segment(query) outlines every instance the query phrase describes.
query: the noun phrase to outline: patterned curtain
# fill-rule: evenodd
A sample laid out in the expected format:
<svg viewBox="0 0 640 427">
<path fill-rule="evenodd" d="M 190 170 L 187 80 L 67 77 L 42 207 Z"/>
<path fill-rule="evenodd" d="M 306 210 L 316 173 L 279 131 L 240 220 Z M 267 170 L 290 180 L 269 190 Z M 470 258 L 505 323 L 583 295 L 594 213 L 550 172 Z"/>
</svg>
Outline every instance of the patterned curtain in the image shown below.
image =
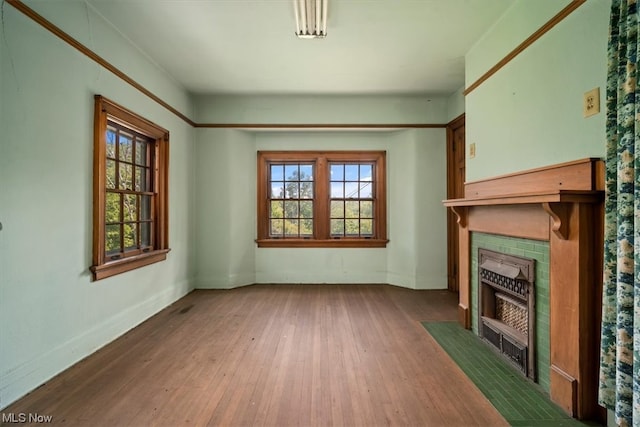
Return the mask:
<svg viewBox="0 0 640 427">
<path fill-rule="evenodd" d="M 605 219 L 604 278 L 599 397 L 600 403 L 615 413 L 617 426 L 640 427 L 640 92 L 637 85 L 638 49 L 638 12 L 636 0 L 612 0 L 608 52 L 607 105 L 606 129 L 607 137 Z"/>
</svg>

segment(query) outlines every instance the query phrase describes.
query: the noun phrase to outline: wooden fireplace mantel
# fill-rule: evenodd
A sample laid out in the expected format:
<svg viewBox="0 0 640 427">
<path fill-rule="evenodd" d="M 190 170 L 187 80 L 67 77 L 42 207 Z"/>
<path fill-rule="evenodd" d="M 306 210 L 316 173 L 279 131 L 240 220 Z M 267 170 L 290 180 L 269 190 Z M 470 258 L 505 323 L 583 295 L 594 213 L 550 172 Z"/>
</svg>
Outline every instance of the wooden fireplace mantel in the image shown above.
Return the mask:
<svg viewBox="0 0 640 427">
<path fill-rule="evenodd" d="M 550 249 L 549 273 L 550 295 L 550 397 L 571 415 L 581 419 L 599 418 L 601 412 L 597 402 L 597 379 L 601 297 L 602 288 L 604 164 L 600 159 L 589 158 L 465 183 L 465 198 L 442 201 L 456 214 L 459 230 L 459 320 L 466 329 L 471 328 L 471 261 L 470 247 L 471 231 L 537 240 L 548 241 Z"/>
<path fill-rule="evenodd" d="M 456 216 L 458 225 L 466 227 L 468 209 L 462 209 L 463 208 L 482 206 L 515 205 L 538 205 L 552 218 L 553 222 L 551 230 L 564 240 L 568 237 L 569 209 L 567 209 L 568 204 L 575 203 L 598 203 L 602 202 L 603 195 L 601 191 L 560 190 L 536 193 L 512 194 L 507 194 L 481 198 L 459 199 L 452 199 L 444 201 L 444 205 L 450 208 Z"/>
</svg>

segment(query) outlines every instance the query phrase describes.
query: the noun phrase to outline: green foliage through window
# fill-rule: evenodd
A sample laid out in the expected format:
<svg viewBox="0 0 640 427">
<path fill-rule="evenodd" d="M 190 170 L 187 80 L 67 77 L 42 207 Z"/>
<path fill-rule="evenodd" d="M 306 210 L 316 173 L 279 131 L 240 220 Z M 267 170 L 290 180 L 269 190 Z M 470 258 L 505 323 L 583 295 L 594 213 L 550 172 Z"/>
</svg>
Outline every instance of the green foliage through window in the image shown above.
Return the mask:
<svg viewBox="0 0 640 427">
<path fill-rule="evenodd" d="M 152 226 L 151 213 L 151 199 L 154 194 L 150 192 L 152 179 L 151 168 L 151 154 L 152 150 L 148 148 L 149 144 L 153 144 L 153 140 L 124 128 L 118 124 L 109 122 L 107 129 L 106 142 L 106 182 L 105 217 L 106 234 L 105 245 L 105 254 L 109 257 L 129 251 L 142 249 L 151 246 L 150 231 Z"/>
<path fill-rule="evenodd" d="M 314 183 L 313 164 L 305 163 L 270 164 L 270 187 L 271 191 L 270 198 L 270 236 L 275 237 L 308 237 L 313 235 L 313 207 Z"/>
</svg>

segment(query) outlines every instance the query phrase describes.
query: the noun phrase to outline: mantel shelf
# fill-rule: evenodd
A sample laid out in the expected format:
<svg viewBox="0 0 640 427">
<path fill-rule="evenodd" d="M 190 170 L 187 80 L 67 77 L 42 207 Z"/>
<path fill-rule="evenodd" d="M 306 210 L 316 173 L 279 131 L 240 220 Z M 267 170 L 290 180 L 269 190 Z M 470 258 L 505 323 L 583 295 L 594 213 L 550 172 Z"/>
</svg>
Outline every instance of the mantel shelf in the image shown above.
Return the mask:
<svg viewBox="0 0 640 427">
<path fill-rule="evenodd" d="M 532 204 L 551 203 L 598 203 L 602 201 L 604 196 L 603 191 L 581 190 L 553 190 L 546 192 L 506 194 L 474 198 L 452 199 L 444 200 L 443 203 L 445 207 L 466 207 L 479 206 L 502 205 Z"/>
</svg>

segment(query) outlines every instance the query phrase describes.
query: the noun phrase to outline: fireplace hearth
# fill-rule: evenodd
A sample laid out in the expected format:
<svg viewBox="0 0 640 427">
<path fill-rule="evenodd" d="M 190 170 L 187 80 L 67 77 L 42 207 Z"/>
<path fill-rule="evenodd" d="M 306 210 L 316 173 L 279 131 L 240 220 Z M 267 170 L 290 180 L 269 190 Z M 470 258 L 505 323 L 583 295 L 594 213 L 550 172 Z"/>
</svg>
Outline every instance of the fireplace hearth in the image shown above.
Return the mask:
<svg viewBox="0 0 640 427">
<path fill-rule="evenodd" d="M 490 344 L 504 357 L 513 364 L 526 376 L 536 382 L 535 333 L 535 260 L 513 256 L 480 248 L 478 255 L 479 290 L 478 295 L 478 334 Z"/>
</svg>

